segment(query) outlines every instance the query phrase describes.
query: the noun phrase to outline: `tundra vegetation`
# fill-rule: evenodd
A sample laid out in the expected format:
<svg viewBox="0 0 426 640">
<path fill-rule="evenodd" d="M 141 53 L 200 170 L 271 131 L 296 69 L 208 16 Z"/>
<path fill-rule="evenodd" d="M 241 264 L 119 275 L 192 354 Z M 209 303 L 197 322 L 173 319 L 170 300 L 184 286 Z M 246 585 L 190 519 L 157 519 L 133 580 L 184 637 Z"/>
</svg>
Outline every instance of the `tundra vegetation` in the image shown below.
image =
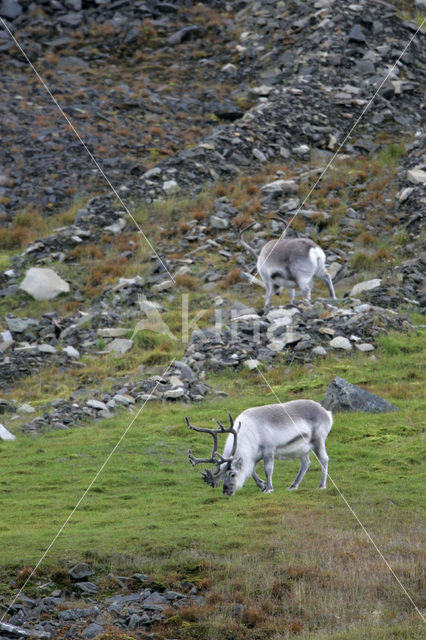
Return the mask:
<svg viewBox="0 0 426 640">
<path fill-rule="evenodd" d="M 27 595 L 37 592 L 38 586 L 49 577 L 59 585 L 69 566 L 77 560 L 88 560 L 101 576 L 101 596 L 117 588 L 107 574 L 140 571 L 151 575 L 163 585 L 177 588 L 183 580 L 192 580 L 207 597 L 204 606 L 181 610 L 156 630 L 159 638 L 175 634 L 183 638 L 293 638 L 344 638 L 356 640 L 367 637 L 422 638 L 423 628 L 405 595 L 341 499 L 331 477 L 355 511 L 417 604 L 421 606 L 424 581 L 422 574 L 421 526 L 423 502 L 421 446 L 424 402 L 420 402 L 425 340 L 424 331 L 416 334 L 383 336 L 376 360 L 369 360 L 360 354 L 343 360 L 331 354 L 314 368 L 304 366 L 278 367 L 267 375 L 274 391 L 280 399 L 308 396 L 319 401 L 332 373 L 345 376 L 394 402 L 401 411 L 388 414 L 337 414 L 326 445 L 329 455 L 329 487 L 325 493 L 317 491 L 319 464 L 314 460 L 298 492 L 285 492 L 298 469 L 298 461 L 275 461 L 275 493 L 263 495 L 249 481 L 234 498 L 226 498 L 205 485 L 187 462 L 188 446 L 199 451 L 200 435 L 189 432 L 184 419 L 188 406 L 148 404 L 57 541 L 39 571 L 26 588 Z M 9 510 L 0 527 L 3 597 L 14 594 L 25 567 L 33 567 L 128 424 L 127 411 L 110 420 L 92 423 L 64 432 L 49 432 L 41 438 L 21 438 L 1 445 L 2 471 L 0 490 Z M 209 382 L 218 389 L 226 389 L 228 397 L 212 397 L 190 408 L 196 424 L 210 425 L 212 419 L 225 420 L 228 409 L 235 417 L 246 405 L 246 394 L 252 406 L 276 402 L 268 387 L 259 383 L 256 372 L 214 374 Z"/>
</svg>

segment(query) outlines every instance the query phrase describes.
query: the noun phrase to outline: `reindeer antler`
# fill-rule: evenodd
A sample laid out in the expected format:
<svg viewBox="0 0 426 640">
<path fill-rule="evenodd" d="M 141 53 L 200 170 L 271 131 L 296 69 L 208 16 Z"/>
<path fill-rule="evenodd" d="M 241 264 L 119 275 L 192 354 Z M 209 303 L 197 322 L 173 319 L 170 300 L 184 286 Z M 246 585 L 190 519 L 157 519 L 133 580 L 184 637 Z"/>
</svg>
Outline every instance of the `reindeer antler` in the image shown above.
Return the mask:
<svg viewBox="0 0 426 640">
<path fill-rule="evenodd" d="M 213 474 L 207 467 L 201 475 L 204 481 L 211 486 L 217 486 L 217 482 L 220 472 L 220 468 L 222 464 L 231 462 L 235 454 L 237 442 L 237 432 L 234 428 L 234 422 L 230 413 L 228 412 L 230 423 L 229 427 L 225 428 L 221 422 L 217 421 L 218 427 L 217 429 L 212 429 L 197 427 L 191 424 L 188 417 L 185 417 L 186 422 L 189 429 L 204 433 L 209 433 L 213 438 L 213 444 L 212 453 L 210 458 L 195 458 L 190 448 L 188 452 L 189 460 L 192 466 L 201 463 L 212 463 L 216 465 L 216 470 Z M 234 438 L 233 445 L 230 457 L 226 458 L 218 452 L 218 433 L 231 433 Z"/>
</svg>

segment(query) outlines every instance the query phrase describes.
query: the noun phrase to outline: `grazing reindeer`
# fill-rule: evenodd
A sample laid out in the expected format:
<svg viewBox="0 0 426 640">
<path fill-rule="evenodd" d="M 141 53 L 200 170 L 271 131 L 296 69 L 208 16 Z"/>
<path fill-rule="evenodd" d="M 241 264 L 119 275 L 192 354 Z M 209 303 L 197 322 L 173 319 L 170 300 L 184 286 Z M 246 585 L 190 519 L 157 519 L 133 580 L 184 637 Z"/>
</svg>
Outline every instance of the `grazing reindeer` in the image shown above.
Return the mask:
<svg viewBox="0 0 426 640">
<path fill-rule="evenodd" d="M 272 240 L 266 243 L 257 257 L 255 249 L 243 239 L 243 233 L 253 226 L 253 224 L 238 232 L 242 246 L 250 252 L 257 260 L 257 270 L 266 288 L 264 311 L 268 310 L 272 293 L 280 293 L 283 287 L 288 288 L 291 304 L 295 298 L 295 288 L 297 287 L 306 294 L 306 298 L 310 301 L 311 295 L 312 281 L 315 276 L 321 279 L 327 286 L 332 298 L 336 299 L 335 293 L 331 278 L 325 268 L 325 255 L 323 250 L 311 240 L 306 238 L 296 238 L 288 239 L 282 237 L 276 240 Z"/>
<path fill-rule="evenodd" d="M 204 481 L 212 487 L 217 487 L 222 479 L 224 495 L 232 495 L 243 486 L 250 475 L 263 493 L 273 492 L 272 478 L 274 458 L 291 459 L 298 458 L 300 462 L 300 469 L 289 490 L 297 489 L 310 465 L 309 453 L 313 450 L 321 463 L 320 489 L 326 489 L 328 458 L 325 447 L 325 441 L 332 425 L 332 414 L 315 401 L 301 399 L 284 403 L 267 405 L 244 410 L 236 419 L 237 428 L 234 428 L 234 422 L 229 412 L 230 427 L 226 428 L 218 421 L 219 428 L 214 430 L 192 426 L 187 416 L 186 421 L 189 428 L 201 432 L 210 433 L 213 438 L 213 450 L 210 458 L 199 459 L 194 457 L 189 449 L 189 460 L 193 466 L 199 463 L 215 463 L 216 471 L 212 473 L 208 468 L 201 474 Z M 219 433 L 228 433 L 223 455 L 217 452 Z M 263 457 L 266 481 L 262 480 L 255 472 L 256 465 Z"/>
</svg>

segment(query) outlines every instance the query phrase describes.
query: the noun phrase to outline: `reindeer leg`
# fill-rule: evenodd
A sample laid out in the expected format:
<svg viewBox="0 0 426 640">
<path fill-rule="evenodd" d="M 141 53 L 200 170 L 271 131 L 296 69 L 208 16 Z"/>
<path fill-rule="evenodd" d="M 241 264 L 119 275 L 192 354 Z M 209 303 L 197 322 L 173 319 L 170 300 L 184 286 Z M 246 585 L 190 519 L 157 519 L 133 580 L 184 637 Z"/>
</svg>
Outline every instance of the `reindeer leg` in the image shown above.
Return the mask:
<svg viewBox="0 0 426 640">
<path fill-rule="evenodd" d="M 321 489 L 326 489 L 326 484 L 328 469 L 328 462 L 329 458 L 326 452 L 324 443 L 322 443 L 314 446 L 314 451 L 318 458 L 320 462 L 321 466 L 321 473 L 320 482 L 318 488 Z"/>
<path fill-rule="evenodd" d="M 268 278 L 264 280 L 264 282 L 266 289 L 266 294 L 264 308 L 264 314 L 265 312 L 266 314 L 269 309 L 270 305 L 270 299 L 274 289 L 274 284 L 271 278 L 269 276 Z"/>
<path fill-rule="evenodd" d="M 324 272 L 324 273 L 320 275 L 320 279 L 325 283 L 329 290 L 330 294 L 333 299 L 337 299 L 336 298 L 334 287 L 330 276 L 327 272 Z"/>
<path fill-rule="evenodd" d="M 264 493 L 269 493 L 273 492 L 272 477 L 274 465 L 274 456 L 273 452 L 264 454 L 264 467 L 266 478 L 266 484 L 263 490 Z"/>
<path fill-rule="evenodd" d="M 300 466 L 299 471 L 295 479 L 288 489 L 289 490 L 296 490 L 299 486 L 310 465 L 309 454 L 303 456 L 300 460 Z"/>
<path fill-rule="evenodd" d="M 265 490 L 266 486 L 266 482 L 259 477 L 255 471 L 253 471 L 252 476 L 253 479 L 258 487 L 262 492 Z"/>
</svg>

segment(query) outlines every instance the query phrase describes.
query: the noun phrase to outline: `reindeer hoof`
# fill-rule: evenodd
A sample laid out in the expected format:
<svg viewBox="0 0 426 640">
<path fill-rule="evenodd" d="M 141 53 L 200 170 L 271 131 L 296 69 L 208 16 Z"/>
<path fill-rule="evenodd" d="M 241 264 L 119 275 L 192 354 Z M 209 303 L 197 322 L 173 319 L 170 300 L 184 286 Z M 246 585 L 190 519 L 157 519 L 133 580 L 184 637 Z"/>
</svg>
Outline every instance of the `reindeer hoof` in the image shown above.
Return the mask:
<svg viewBox="0 0 426 640">
<path fill-rule="evenodd" d="M 324 486 L 319 485 L 318 488 L 318 489 L 323 490 L 327 489 L 326 488 L 325 484 Z"/>
<path fill-rule="evenodd" d="M 265 493 L 272 493 L 274 491 L 273 488 L 268 488 L 264 487 L 266 488 L 262 489 L 262 492 Z"/>
<path fill-rule="evenodd" d="M 297 490 L 298 487 L 294 485 L 292 485 L 287 488 L 288 491 Z"/>
</svg>

